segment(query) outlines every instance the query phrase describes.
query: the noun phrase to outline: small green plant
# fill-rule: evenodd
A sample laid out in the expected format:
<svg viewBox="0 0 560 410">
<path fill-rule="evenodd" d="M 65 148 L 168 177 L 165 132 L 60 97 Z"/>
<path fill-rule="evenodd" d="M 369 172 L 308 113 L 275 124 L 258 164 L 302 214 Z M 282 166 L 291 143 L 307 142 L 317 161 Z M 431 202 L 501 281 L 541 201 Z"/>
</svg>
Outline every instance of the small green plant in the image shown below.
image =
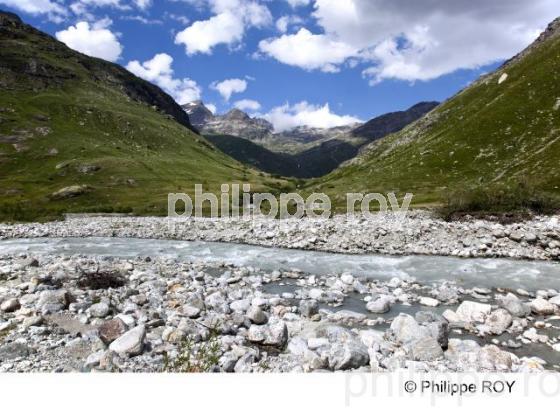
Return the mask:
<svg viewBox="0 0 560 410">
<path fill-rule="evenodd" d="M 193 337 L 189 336 L 181 343 L 177 357 L 170 361 L 167 355 L 164 356 L 164 371 L 170 372 L 191 373 L 198 373 L 207 372 L 217 365 L 220 357 L 220 345 L 216 332 L 211 332 L 211 337 L 205 342 L 195 343 Z"/>
</svg>

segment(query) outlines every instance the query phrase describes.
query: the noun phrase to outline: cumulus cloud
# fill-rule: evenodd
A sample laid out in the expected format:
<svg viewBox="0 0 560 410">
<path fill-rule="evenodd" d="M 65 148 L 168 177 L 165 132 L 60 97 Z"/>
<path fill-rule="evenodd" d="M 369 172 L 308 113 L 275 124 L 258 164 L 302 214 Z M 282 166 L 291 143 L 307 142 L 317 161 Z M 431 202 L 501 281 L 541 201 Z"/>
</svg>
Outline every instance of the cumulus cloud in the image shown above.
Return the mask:
<svg viewBox="0 0 560 410">
<path fill-rule="evenodd" d="M 261 105 L 258 101 L 249 99 L 243 99 L 234 103 L 234 106 L 240 110 L 245 111 L 256 111 L 260 109 Z"/>
<path fill-rule="evenodd" d="M 282 106 L 276 107 L 267 113 L 261 116 L 271 122 L 278 133 L 299 126 L 305 126 L 317 128 L 328 128 L 353 124 L 362 121 L 358 118 L 347 115 L 338 115 L 332 112 L 328 103 L 322 106 L 310 104 L 306 100 L 294 105 L 286 104 Z"/>
<path fill-rule="evenodd" d="M 201 90 L 195 81 L 188 78 L 179 79 L 174 77 L 174 72 L 172 68 L 173 59 L 169 54 L 161 53 L 156 55 L 150 60 L 141 63 L 136 60 L 129 62 L 126 67 L 130 71 L 136 75 L 159 86 L 176 100 L 181 105 L 200 99 Z"/>
<path fill-rule="evenodd" d="M 558 14 L 558 0 L 536 0 L 529 2 L 522 0 L 475 0 L 465 1 L 431 0 L 418 1 L 402 0 L 314 0 L 312 16 L 320 30 L 313 34 L 303 27 L 297 33 L 264 40 L 259 45 L 260 53 L 274 58 L 283 63 L 309 70 L 336 71 L 346 61 L 352 68 L 361 63 L 366 65 L 362 73 L 374 84 L 385 79 L 395 79 L 409 81 L 430 80 L 460 69 L 473 69 L 511 57 L 532 42 L 541 30 Z M 277 20 L 277 28 L 284 33 L 289 29 L 288 17 Z M 288 0 L 292 6 L 310 3 L 306 1 Z"/>
<path fill-rule="evenodd" d="M 272 23 L 272 17 L 267 7 L 252 0 L 207 0 L 214 15 L 206 20 L 197 21 L 177 34 L 175 38 L 175 43 L 184 45 L 187 54 L 191 55 L 199 53 L 207 54 L 211 54 L 214 47 L 221 44 L 231 46 L 241 43 L 247 29 L 251 27 L 263 27 Z"/>
<path fill-rule="evenodd" d="M 285 15 L 276 20 L 276 24 L 275 24 L 277 29 L 282 33 L 286 33 L 288 30 L 290 26 L 294 26 L 300 25 L 304 22 L 302 18 L 296 15 Z"/>
<path fill-rule="evenodd" d="M 347 44 L 335 40 L 324 34 L 314 34 L 302 27 L 296 34 L 284 35 L 278 38 L 262 40 L 259 44 L 259 50 L 283 63 L 309 70 L 313 70 L 318 69 L 325 72 L 334 72 L 338 70 L 337 65 L 342 63 L 350 57 L 356 54 L 356 50 Z"/>
<path fill-rule="evenodd" d="M 205 107 L 211 112 L 213 113 L 211 114 L 216 114 L 217 110 L 217 108 L 215 104 L 209 103 L 204 103 Z"/>
<path fill-rule="evenodd" d="M 151 7 L 152 3 L 152 0 L 134 0 L 134 4 L 139 8 L 143 10 L 147 9 L 147 8 Z"/>
<path fill-rule="evenodd" d="M 234 93 L 240 93 L 244 92 L 247 88 L 247 82 L 242 79 L 232 78 L 234 79 L 229 79 L 219 82 L 215 82 L 211 84 L 210 88 L 220 93 L 224 100 L 228 101 Z"/>
<path fill-rule="evenodd" d="M 294 8 L 302 6 L 306 6 L 310 4 L 311 2 L 311 0 L 286 0 L 292 8 Z"/>
<path fill-rule="evenodd" d="M 480 0 L 460 1 L 434 0 L 412 2 L 407 0 L 315 0 L 314 16 L 327 35 L 360 50 L 358 57 L 373 64 L 363 72 L 374 83 L 390 78 L 410 81 L 429 80 L 462 68 L 475 68 L 510 57 L 533 41 L 536 36 L 558 13 L 558 3 L 554 0 L 537 0 L 529 2 L 522 0 Z"/>
<path fill-rule="evenodd" d="M 34 15 L 46 14 L 51 19 L 57 21 L 61 21 L 63 17 L 67 15 L 67 10 L 63 6 L 52 0 L 0 0 L 0 3 L 18 10 Z"/>
<path fill-rule="evenodd" d="M 107 28 L 111 21 L 104 19 L 91 26 L 88 22 L 78 22 L 75 26 L 71 26 L 66 29 L 56 33 L 56 38 L 71 48 L 90 56 L 104 59 L 113 62 L 118 60 L 122 52 L 123 48 L 116 35 Z"/>
</svg>

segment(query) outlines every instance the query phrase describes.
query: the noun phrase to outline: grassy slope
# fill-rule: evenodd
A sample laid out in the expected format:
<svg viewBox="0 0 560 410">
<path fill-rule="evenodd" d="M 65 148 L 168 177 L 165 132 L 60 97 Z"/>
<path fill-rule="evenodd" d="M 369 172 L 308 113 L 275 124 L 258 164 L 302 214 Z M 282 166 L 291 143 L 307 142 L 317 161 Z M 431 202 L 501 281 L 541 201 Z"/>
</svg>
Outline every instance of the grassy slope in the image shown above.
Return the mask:
<svg viewBox="0 0 560 410">
<path fill-rule="evenodd" d="M 193 192 L 195 183 L 202 183 L 205 189 L 217 192 L 221 183 L 250 182 L 254 190 L 277 189 L 288 182 L 268 178 L 228 157 L 172 118 L 144 103 L 134 101 L 119 87 L 91 77 L 84 66 L 71 59 L 54 58 L 49 50 L 54 47 L 43 38 L 32 35 L 25 39 L 10 40 L 2 39 L 2 58 L 32 58 L 42 64 L 49 64 L 49 84 L 45 87 L 43 78 L 17 74 L 15 84 L 13 73 L 0 70 L 0 76 L 8 86 L 0 86 L 0 199 L 0 219 L 10 219 L 14 205 L 25 208 L 25 214 L 31 218 L 56 215 L 63 211 L 87 211 L 118 210 L 130 207 L 137 213 L 161 212 L 166 206 L 167 192 Z M 86 184 L 93 188 L 89 193 L 71 199 L 55 200 L 49 196 L 62 187 Z M 101 166 L 100 170 L 89 174 L 80 173 L 78 167 L 85 164 Z M 55 76 L 71 73 L 72 77 L 61 81 L 51 79 Z M 14 138 L 19 141 L 19 152 L 14 145 Z M 55 156 L 48 153 L 53 149 L 59 151 Z"/>
<path fill-rule="evenodd" d="M 536 45 L 522 57 L 514 60 L 461 92 L 422 119 L 399 132 L 372 144 L 360 158 L 317 181 L 312 186 L 312 191 L 325 191 L 340 205 L 345 201 L 344 192 L 414 192 L 416 204 L 438 203 L 452 190 L 487 184 L 511 184 L 519 178 L 529 180 L 540 188 L 553 193 L 559 193 L 560 181 L 559 163 L 560 159 L 560 69 L 560 38 L 559 33 Z M 503 83 L 497 84 L 503 73 L 509 75 Z"/>
</svg>

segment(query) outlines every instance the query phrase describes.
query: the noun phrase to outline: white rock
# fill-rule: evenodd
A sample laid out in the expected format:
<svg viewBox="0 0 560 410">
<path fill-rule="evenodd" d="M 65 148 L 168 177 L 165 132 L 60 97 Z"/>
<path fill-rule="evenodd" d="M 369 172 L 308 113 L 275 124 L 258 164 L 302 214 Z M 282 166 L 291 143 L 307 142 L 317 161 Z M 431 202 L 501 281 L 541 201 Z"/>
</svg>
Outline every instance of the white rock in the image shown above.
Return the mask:
<svg viewBox="0 0 560 410">
<path fill-rule="evenodd" d="M 431 307 L 435 307 L 439 306 L 440 302 L 438 300 L 428 297 L 420 297 L 419 299 L 419 303 L 422 305 Z"/>
<path fill-rule="evenodd" d="M 144 340 L 146 333 L 146 329 L 144 325 L 140 325 L 130 330 L 111 343 L 109 347 L 110 350 L 118 354 L 125 354 L 131 356 L 141 354 L 143 350 L 144 346 Z"/>
<path fill-rule="evenodd" d="M 491 305 L 476 302 L 468 301 L 464 301 L 457 309 L 456 313 L 460 320 L 471 323 L 474 322 L 484 322 L 487 316 L 491 310 Z"/>
</svg>

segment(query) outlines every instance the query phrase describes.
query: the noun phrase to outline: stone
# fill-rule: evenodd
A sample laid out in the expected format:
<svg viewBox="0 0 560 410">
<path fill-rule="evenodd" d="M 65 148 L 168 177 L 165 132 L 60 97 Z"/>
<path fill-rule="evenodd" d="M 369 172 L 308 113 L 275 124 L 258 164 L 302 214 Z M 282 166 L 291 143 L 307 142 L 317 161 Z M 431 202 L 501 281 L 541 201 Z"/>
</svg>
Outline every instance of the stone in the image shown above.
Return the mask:
<svg viewBox="0 0 560 410">
<path fill-rule="evenodd" d="M 521 317 L 519 318 L 525 317 L 530 314 L 531 308 L 526 304 L 521 301 L 517 296 L 512 293 L 508 293 L 507 295 L 503 297 L 499 300 L 499 304 L 505 309 L 512 315 L 516 317 Z"/>
<path fill-rule="evenodd" d="M 389 311 L 391 306 L 391 298 L 390 298 L 386 296 L 382 296 L 380 297 L 367 303 L 366 308 L 369 311 L 373 313 L 381 314 L 385 313 Z"/>
<path fill-rule="evenodd" d="M 95 367 L 99 365 L 103 357 L 106 353 L 106 351 L 102 350 L 90 354 L 85 361 L 84 366 L 86 369 L 90 369 Z"/>
<path fill-rule="evenodd" d="M 440 345 L 437 340 L 431 337 L 426 337 L 413 341 L 409 346 L 413 360 L 426 361 L 432 361 L 437 359 L 443 356 L 443 351 Z"/>
<path fill-rule="evenodd" d="M 480 346 L 476 341 L 472 340 L 450 339 L 447 351 L 445 352 L 445 356 L 450 362 L 454 364 L 454 370 L 467 371 L 476 371 L 478 367 L 477 363 Z"/>
<path fill-rule="evenodd" d="M 109 347 L 110 350 L 118 354 L 132 356 L 141 354 L 144 348 L 144 340 L 146 333 L 146 329 L 144 325 L 140 325 L 130 330 L 111 343 Z"/>
<path fill-rule="evenodd" d="M 369 354 L 366 346 L 360 342 L 355 340 L 351 340 L 343 343 L 334 343 L 331 347 L 328 353 L 328 365 L 331 370 L 346 370 L 359 368 L 369 364 Z"/>
<path fill-rule="evenodd" d="M 28 357 L 32 352 L 30 348 L 26 344 L 18 342 L 14 342 L 10 343 L 4 344 L 0 346 L 0 363 L 7 360 L 11 360 L 23 358 Z"/>
<path fill-rule="evenodd" d="M 99 326 L 98 330 L 99 336 L 105 344 L 110 344 L 121 336 L 126 332 L 126 324 L 119 318 L 115 318 L 105 322 Z"/>
<path fill-rule="evenodd" d="M 243 299 L 234 301 L 230 304 L 230 308 L 234 311 L 239 312 L 244 312 L 248 310 L 251 305 L 251 301 L 248 299 Z"/>
<path fill-rule="evenodd" d="M 92 188 L 86 185 L 75 185 L 71 186 L 67 186 L 55 192 L 51 195 L 53 199 L 65 199 L 74 197 L 82 195 L 90 191 Z"/>
<path fill-rule="evenodd" d="M 312 299 L 318 300 L 322 298 L 324 293 L 323 290 L 316 288 L 312 288 L 314 289 L 310 289 L 308 293 L 309 297 Z"/>
<path fill-rule="evenodd" d="M 58 290 L 48 290 L 42 291 L 40 295 L 37 303 L 37 307 L 40 308 L 43 315 L 51 313 L 55 313 L 67 308 L 70 301 L 70 296 L 68 292 L 63 289 Z"/>
<path fill-rule="evenodd" d="M 336 312 L 329 315 L 329 320 L 336 322 L 338 322 L 349 325 L 363 322 L 367 317 L 367 315 L 356 312 L 348 310 L 341 310 Z"/>
<path fill-rule="evenodd" d="M 550 303 L 558 307 L 560 307 L 560 295 L 556 295 L 558 296 L 555 296 L 550 299 L 549 298 L 549 303 Z"/>
<path fill-rule="evenodd" d="M 418 311 L 415 316 L 416 321 L 428 330 L 430 336 L 435 339 L 442 348 L 447 348 L 448 344 L 449 332 L 449 324 L 443 317 L 436 314 L 430 311 Z"/>
<path fill-rule="evenodd" d="M 246 313 L 247 318 L 253 323 L 258 325 L 262 325 L 266 323 L 268 319 L 266 315 L 261 308 L 254 306 L 250 306 Z"/>
<path fill-rule="evenodd" d="M 240 358 L 239 358 L 234 367 L 234 372 L 237 373 L 242 373 L 251 372 L 252 370 L 252 364 L 255 362 L 256 358 L 256 353 L 251 351 L 246 353 Z"/>
<path fill-rule="evenodd" d="M 480 369 L 485 370 L 507 372 L 511 371 L 512 365 L 512 358 L 510 353 L 503 351 L 494 345 L 488 345 L 483 347 L 479 350 L 477 358 L 479 367 Z"/>
<path fill-rule="evenodd" d="M 239 359 L 233 352 L 227 352 L 219 358 L 218 363 L 218 364 L 224 372 L 229 373 L 233 372 L 237 363 Z"/>
<path fill-rule="evenodd" d="M 198 318 L 200 315 L 201 311 L 202 310 L 197 307 L 189 305 L 185 305 L 182 309 L 184 315 L 192 319 Z"/>
<path fill-rule="evenodd" d="M 432 307 L 436 307 L 441 303 L 437 300 L 429 297 L 420 297 L 419 299 L 419 303 L 422 305 Z"/>
<path fill-rule="evenodd" d="M 421 327 L 416 321 L 413 317 L 407 314 L 402 313 L 393 320 L 390 327 L 390 331 L 396 341 L 405 344 L 421 338 L 427 336 L 428 333 L 427 329 Z"/>
<path fill-rule="evenodd" d="M 352 275 L 348 273 L 343 273 L 340 278 L 343 283 L 347 285 L 352 285 L 354 281 L 354 277 Z"/>
<path fill-rule="evenodd" d="M 317 301 L 313 299 L 309 300 L 301 300 L 299 304 L 299 308 L 301 315 L 308 318 L 313 316 L 317 314 L 318 313 L 319 305 Z"/>
<path fill-rule="evenodd" d="M 546 300 L 541 298 L 538 298 L 533 300 L 529 303 L 529 307 L 530 307 L 532 312 L 539 315 L 550 315 L 554 314 L 555 308 L 553 304 Z"/>
<path fill-rule="evenodd" d="M 513 319 L 509 312 L 504 309 L 498 309 L 487 316 L 485 323 L 488 327 L 491 334 L 499 335 L 503 333 L 507 329 L 512 325 Z"/>
<path fill-rule="evenodd" d="M 483 323 L 491 310 L 491 306 L 487 304 L 469 301 L 465 301 L 458 307 L 456 312 L 460 320 L 470 323 L 474 322 L 478 322 Z"/>
<path fill-rule="evenodd" d="M 264 325 L 251 325 L 247 333 L 247 339 L 252 342 L 264 345 L 274 346 L 279 348 L 284 346 L 288 339 L 288 332 L 286 324 L 282 321 L 278 321 Z"/>
<path fill-rule="evenodd" d="M 109 314 L 110 308 L 108 304 L 104 302 L 98 302 L 100 303 L 93 304 L 88 310 L 92 317 L 103 318 L 105 317 Z"/>
<path fill-rule="evenodd" d="M 17 298 L 10 298 L 1 303 L 0 308 L 0 310 L 4 312 L 9 313 L 13 312 L 17 310 L 21 307 L 20 303 Z"/>
</svg>

